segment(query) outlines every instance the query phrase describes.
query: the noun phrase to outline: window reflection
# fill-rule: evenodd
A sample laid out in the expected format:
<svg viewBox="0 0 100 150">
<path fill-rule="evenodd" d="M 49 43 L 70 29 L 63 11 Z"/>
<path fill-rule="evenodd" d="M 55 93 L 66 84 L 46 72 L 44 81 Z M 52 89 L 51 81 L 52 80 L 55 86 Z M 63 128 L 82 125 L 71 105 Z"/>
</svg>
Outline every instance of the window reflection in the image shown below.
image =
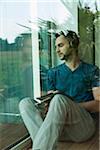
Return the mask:
<svg viewBox="0 0 100 150">
<path fill-rule="evenodd" d="M 53 62 L 52 61 L 52 50 L 53 50 L 55 49 L 51 49 L 55 47 L 54 45 L 54 41 L 55 37 L 53 32 L 52 34 L 51 31 L 55 29 L 56 27 L 55 23 L 54 23 L 50 21 L 44 21 L 45 23 L 45 28 L 41 27 L 39 31 L 39 54 L 40 58 L 39 56 L 40 62 L 40 79 L 41 83 L 40 81 L 41 89 L 41 94 L 45 94 L 47 91 L 46 82 L 47 76 L 47 72 L 50 67 L 52 67 Z"/>
<path fill-rule="evenodd" d="M 32 83 L 33 85 L 32 74 L 32 69 L 30 69 L 32 65 L 32 42 L 30 28 L 27 28 L 27 25 L 25 24 L 24 23 L 28 21 L 25 21 L 26 18 L 30 19 L 30 11 L 29 2 L 23 3 L 25 2 L 17 2 L 3 1 L 1 2 L 0 3 L 0 11 L 1 9 L 0 17 L 1 21 L 0 32 L 0 132 L 0 149 L 3 149 L 9 145 L 15 142 L 27 134 L 27 131 L 24 125 L 19 112 L 19 101 L 24 97 L 28 96 L 32 97 L 33 95 L 33 88 Z M 7 139 L 8 135 L 9 134 L 13 135 L 11 139 Z M 24 26 L 23 26 L 19 25 L 22 21 L 22 25 L 24 24 Z M 3 134 L 6 132 L 8 134 Z"/>
</svg>

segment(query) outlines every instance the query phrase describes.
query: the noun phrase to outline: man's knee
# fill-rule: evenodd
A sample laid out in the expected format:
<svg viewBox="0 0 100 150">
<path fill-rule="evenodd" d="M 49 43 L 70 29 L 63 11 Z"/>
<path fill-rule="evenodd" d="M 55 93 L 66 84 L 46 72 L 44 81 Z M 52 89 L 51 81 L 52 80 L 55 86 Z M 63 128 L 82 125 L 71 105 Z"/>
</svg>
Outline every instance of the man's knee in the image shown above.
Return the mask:
<svg viewBox="0 0 100 150">
<path fill-rule="evenodd" d="M 64 103 L 68 103 L 68 98 L 65 96 L 61 94 L 57 94 L 53 97 L 52 102 L 53 103 L 61 104 Z"/>
<path fill-rule="evenodd" d="M 51 105 L 55 107 L 55 106 L 60 107 L 58 106 L 62 107 L 66 107 L 67 109 L 67 105 L 69 108 L 69 102 L 67 101 L 69 101 L 67 97 L 63 95 L 59 94 L 56 94 L 51 101 Z"/>
<path fill-rule="evenodd" d="M 31 104 L 31 99 L 28 97 L 24 98 L 19 102 L 19 108 L 20 112 L 24 110 L 28 110 L 27 109 Z"/>
</svg>

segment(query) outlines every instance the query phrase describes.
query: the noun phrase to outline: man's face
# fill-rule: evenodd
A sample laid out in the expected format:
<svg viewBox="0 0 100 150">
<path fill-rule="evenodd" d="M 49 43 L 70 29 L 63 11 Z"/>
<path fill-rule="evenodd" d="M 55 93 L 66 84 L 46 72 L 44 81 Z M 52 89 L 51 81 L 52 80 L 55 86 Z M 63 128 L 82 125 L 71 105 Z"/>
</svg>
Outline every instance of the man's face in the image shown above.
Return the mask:
<svg viewBox="0 0 100 150">
<path fill-rule="evenodd" d="M 58 55 L 61 60 L 68 60 L 72 53 L 72 48 L 70 48 L 68 40 L 62 35 L 60 36 L 56 39 L 55 45 L 56 47 L 56 51 Z"/>
</svg>

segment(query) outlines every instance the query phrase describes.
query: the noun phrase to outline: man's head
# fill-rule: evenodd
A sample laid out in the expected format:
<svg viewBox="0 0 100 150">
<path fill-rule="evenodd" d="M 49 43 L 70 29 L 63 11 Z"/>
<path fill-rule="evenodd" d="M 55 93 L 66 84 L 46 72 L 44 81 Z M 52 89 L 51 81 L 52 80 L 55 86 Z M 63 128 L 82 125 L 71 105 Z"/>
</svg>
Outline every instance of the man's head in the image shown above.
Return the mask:
<svg viewBox="0 0 100 150">
<path fill-rule="evenodd" d="M 56 45 L 55 43 L 56 47 L 56 51 L 58 54 L 61 60 L 66 60 L 71 56 L 74 54 L 74 55 L 78 53 L 79 38 L 75 32 L 73 31 L 67 31 L 66 35 L 65 33 L 61 31 L 61 32 L 56 34 Z"/>
</svg>

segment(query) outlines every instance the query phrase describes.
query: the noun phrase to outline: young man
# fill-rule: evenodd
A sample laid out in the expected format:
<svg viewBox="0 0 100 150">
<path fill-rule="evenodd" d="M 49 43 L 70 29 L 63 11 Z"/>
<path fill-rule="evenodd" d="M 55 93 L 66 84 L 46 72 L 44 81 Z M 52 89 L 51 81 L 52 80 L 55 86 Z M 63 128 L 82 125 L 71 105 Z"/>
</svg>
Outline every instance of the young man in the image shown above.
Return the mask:
<svg viewBox="0 0 100 150">
<path fill-rule="evenodd" d="M 91 64 L 88 64 L 80 60 L 78 55 L 78 51 L 79 39 L 76 33 L 72 31 L 68 31 L 65 35 L 62 31 L 60 34 L 56 34 L 56 40 L 55 44 L 57 53 L 60 59 L 66 61 L 60 65 L 49 70 L 48 75 L 48 93 L 60 92 L 64 94 L 56 94 L 52 99 L 49 105 L 48 111 L 46 116 L 44 120 L 42 118 L 39 111 L 35 106 L 33 101 L 29 98 L 26 98 L 21 101 L 19 106 L 22 117 L 27 128 L 29 132 L 33 142 L 33 146 L 32 150 L 55 150 L 57 142 L 60 137 L 64 137 L 64 140 L 70 140 L 76 142 L 80 142 L 88 140 L 95 132 L 95 122 L 93 117 L 95 117 L 95 112 L 99 112 L 99 94 L 98 89 L 100 92 L 99 85 L 99 69 Z"/>
</svg>

